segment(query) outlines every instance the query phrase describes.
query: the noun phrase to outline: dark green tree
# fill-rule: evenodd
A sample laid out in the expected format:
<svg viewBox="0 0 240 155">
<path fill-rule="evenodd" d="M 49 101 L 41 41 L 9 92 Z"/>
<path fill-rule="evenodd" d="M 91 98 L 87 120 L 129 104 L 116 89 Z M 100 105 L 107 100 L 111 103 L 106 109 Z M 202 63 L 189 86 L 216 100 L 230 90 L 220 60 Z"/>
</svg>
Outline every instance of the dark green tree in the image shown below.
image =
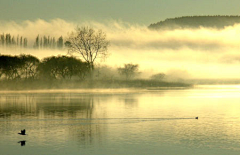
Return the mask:
<svg viewBox="0 0 240 155">
<path fill-rule="evenodd" d="M 22 62 L 19 57 L 15 56 L 1 55 L 0 56 L 0 66 L 1 76 L 3 76 L 7 79 L 14 79 L 21 78 L 21 69 L 24 64 Z"/>
<path fill-rule="evenodd" d="M 63 47 L 63 37 L 62 36 L 58 38 L 57 43 L 57 47 L 60 49 L 64 48 Z"/>
<path fill-rule="evenodd" d="M 55 49 L 56 47 L 56 42 L 55 37 L 53 37 L 52 44 L 52 48 Z"/>
<path fill-rule="evenodd" d="M 33 46 L 34 48 L 39 49 L 40 43 L 39 35 L 38 35 L 35 40 L 35 42 Z"/>
<path fill-rule="evenodd" d="M 14 37 L 13 35 L 11 42 L 12 45 L 16 45 L 16 42 Z"/>
<path fill-rule="evenodd" d="M 17 37 L 17 46 L 19 46 L 19 34 Z"/>
<path fill-rule="evenodd" d="M 48 40 L 46 36 L 44 36 L 43 39 L 43 47 L 46 48 L 48 47 Z"/>
<path fill-rule="evenodd" d="M 4 47 L 5 44 L 5 38 L 3 33 L 1 36 L 0 34 L 1 43 Z"/>
<path fill-rule="evenodd" d="M 5 38 L 6 42 L 6 46 L 10 46 L 11 44 L 11 35 L 10 34 L 6 34 L 6 40 Z"/>
<path fill-rule="evenodd" d="M 74 76 L 78 76 L 79 78 L 84 79 L 87 74 L 89 70 L 89 68 L 88 64 L 83 62 L 80 60 L 73 57 L 61 56 L 56 56 L 58 57 L 53 56 L 51 57 L 44 58 L 41 64 L 39 64 L 38 69 L 39 73 L 42 78 L 55 79 L 70 79 Z"/>
<path fill-rule="evenodd" d="M 43 48 L 43 40 L 41 36 L 40 43 L 40 48 Z"/>
<path fill-rule="evenodd" d="M 28 44 L 27 38 L 24 38 L 23 44 L 24 48 L 27 48 L 27 42 Z"/>
<path fill-rule="evenodd" d="M 20 40 L 20 47 L 24 46 L 23 45 L 23 37 L 21 35 Z"/>
<path fill-rule="evenodd" d="M 21 60 L 21 64 L 23 64 L 22 66 L 22 70 L 21 77 L 27 79 L 32 79 L 36 78 L 37 74 L 37 68 L 40 62 L 39 59 L 31 55 L 20 55 L 19 58 Z"/>
</svg>

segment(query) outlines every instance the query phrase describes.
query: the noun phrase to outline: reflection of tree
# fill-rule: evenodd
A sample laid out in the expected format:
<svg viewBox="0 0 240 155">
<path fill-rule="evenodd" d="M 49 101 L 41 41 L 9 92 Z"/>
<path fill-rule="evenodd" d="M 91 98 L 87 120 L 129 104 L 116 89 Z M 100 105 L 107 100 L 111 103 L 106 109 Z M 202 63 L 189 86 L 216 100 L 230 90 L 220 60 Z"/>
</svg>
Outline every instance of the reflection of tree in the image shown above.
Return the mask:
<svg viewBox="0 0 240 155">
<path fill-rule="evenodd" d="M 36 105 L 35 99 L 33 95 L 30 95 L 9 94 L 5 95 L 1 95 L 0 102 L 0 113 L 1 113 L 0 117 L 20 117 L 24 115 L 31 116 L 37 116 Z"/>
<path fill-rule="evenodd" d="M 72 97 L 72 95 L 70 94 L 21 94 L 23 95 L 15 94 L 7 94 L 5 95 L 1 95 L 0 102 L 0 113 L 1 113 L 0 117 L 8 117 L 12 116 L 16 117 L 27 116 L 36 116 L 39 118 L 57 117 L 72 118 L 91 118 L 93 113 L 94 103 L 94 101 L 93 96 L 78 96 Z"/>
<path fill-rule="evenodd" d="M 100 124 L 104 122 L 104 120 L 95 119 L 98 118 L 98 112 L 95 112 L 96 107 L 101 103 L 107 102 L 115 96 L 111 94 L 107 95 L 91 94 L 67 93 L 39 93 L 34 94 L 0 94 L 0 118 L 27 119 L 32 119 L 34 124 L 40 125 L 41 129 L 47 128 L 53 132 L 60 130 L 66 131 L 66 135 L 71 139 L 78 142 L 82 145 L 87 145 L 95 143 L 100 143 L 103 132 L 104 125 Z M 51 124 L 52 120 L 54 121 L 54 124 Z M 39 122 L 38 119 L 43 120 Z M 23 122 L 19 122 L 20 124 Z"/>
<path fill-rule="evenodd" d="M 137 97 L 133 94 L 122 94 L 124 95 L 120 95 L 119 98 L 120 101 L 124 102 L 125 106 L 129 108 L 132 107 L 134 107 L 138 105 L 138 101 Z"/>
<path fill-rule="evenodd" d="M 96 142 L 96 143 L 100 143 L 101 142 L 101 138 L 103 133 L 101 125 L 99 125 L 96 121 L 92 120 L 87 120 L 89 121 L 85 121 L 80 125 L 76 125 L 69 128 L 69 134 L 72 140 L 77 141 L 82 145 L 88 145 L 92 144 Z"/>
<path fill-rule="evenodd" d="M 64 117 L 64 119 L 69 118 L 91 118 L 93 111 L 94 106 L 93 102 L 94 102 L 93 96 L 88 96 L 88 97 L 80 95 L 81 96 L 74 96 L 71 94 L 43 94 L 37 102 L 38 107 L 38 111 L 40 111 L 44 113 L 44 117 Z"/>
</svg>

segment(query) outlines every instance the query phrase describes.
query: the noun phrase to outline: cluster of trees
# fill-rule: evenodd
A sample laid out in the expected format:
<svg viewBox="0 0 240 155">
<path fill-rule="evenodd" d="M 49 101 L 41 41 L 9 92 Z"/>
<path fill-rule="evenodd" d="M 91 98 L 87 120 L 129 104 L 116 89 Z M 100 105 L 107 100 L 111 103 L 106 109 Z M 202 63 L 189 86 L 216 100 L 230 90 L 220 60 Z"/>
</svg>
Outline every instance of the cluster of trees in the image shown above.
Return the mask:
<svg viewBox="0 0 240 155">
<path fill-rule="evenodd" d="M 130 80 L 136 77 L 138 77 L 139 73 L 140 75 L 139 69 L 139 65 L 137 64 L 127 63 L 129 64 L 124 64 L 124 66 L 122 67 L 117 68 L 119 74 L 123 77 L 124 77 L 125 80 Z M 158 73 L 153 75 L 149 78 L 152 80 L 158 81 L 162 81 L 165 77 L 166 75 L 163 73 Z"/>
<path fill-rule="evenodd" d="M 55 37 L 52 37 L 48 36 L 48 37 L 44 35 L 45 36 L 41 37 L 38 35 L 35 40 L 33 47 L 37 49 L 43 49 L 47 48 L 52 49 L 59 48 L 57 49 L 62 49 L 63 47 L 64 41 L 63 43 L 63 38 L 61 35 L 56 41 Z"/>
<path fill-rule="evenodd" d="M 1 34 L 0 37 L 0 46 L 4 46 L 9 47 L 14 46 L 27 48 L 28 44 L 28 42 L 27 38 L 23 37 L 18 35 L 17 37 L 12 36 L 9 32 L 8 34 Z"/>
<path fill-rule="evenodd" d="M 72 79 L 72 77 L 78 77 L 79 79 L 83 79 L 89 74 L 92 80 L 96 72 L 94 69 L 94 61 L 99 57 L 104 58 L 108 55 L 107 50 L 110 42 L 106 38 L 106 34 L 100 30 L 96 31 L 94 29 L 87 27 L 77 27 L 75 31 L 70 34 L 65 43 L 65 45 L 70 53 L 78 53 L 84 62 L 74 57 L 62 56 L 54 56 L 45 58 L 41 61 L 37 58 L 31 55 L 22 55 L 16 56 L 4 55 L 0 55 L 0 79 L 34 79 L 38 78 L 57 79 Z M 57 39 L 57 42 L 54 37 L 45 36 L 41 37 L 38 35 L 36 38 L 34 45 L 35 48 L 63 48 L 63 40 L 62 36 Z M 122 67 L 117 68 L 117 71 L 123 79 L 128 80 L 135 78 L 140 73 L 138 64 L 127 63 Z M 5 38 L 5 42 L 9 43 L 9 41 L 14 42 L 14 37 L 12 38 L 10 34 L 7 34 Z M 166 75 L 162 74 L 159 74 L 152 77 L 152 79 L 161 79 Z M 100 73 L 98 71 L 97 76 L 99 77 Z"/>
<path fill-rule="evenodd" d="M 0 55 L 0 79 L 2 79 L 1 84 L 4 84 L 6 89 L 15 89 L 15 84 L 21 84 L 16 88 L 21 88 L 27 85 L 31 88 L 45 88 L 46 85 L 49 88 L 55 88 L 66 87 L 64 83 L 69 84 L 74 88 L 83 87 L 120 87 L 127 86 L 131 87 L 162 86 L 179 86 L 179 84 L 172 84 L 162 81 L 166 74 L 160 73 L 152 76 L 150 80 L 139 79 L 139 65 L 130 63 L 126 64 L 122 67 L 113 70 L 108 68 L 101 67 L 96 70 L 94 65 L 97 58 L 106 58 L 108 54 L 108 50 L 109 42 L 106 38 L 106 34 L 100 30 L 96 31 L 94 29 L 87 27 L 78 28 L 70 34 L 64 44 L 62 36 L 55 40 L 55 37 L 47 37 L 45 36 L 41 37 L 38 35 L 35 40 L 34 47 L 38 49 L 45 48 L 63 48 L 63 43 L 70 54 L 75 53 L 79 54 L 80 60 L 72 56 L 55 56 L 47 57 L 41 60 L 31 55 L 24 55 L 24 54 L 16 56 L 4 55 Z M 8 34 L 2 38 L 4 44 L 15 43 L 15 39 Z M 60 83 L 51 79 L 67 79 L 66 81 L 62 81 Z M 22 36 L 20 42 L 18 37 L 16 44 L 22 45 Z M 79 79 L 82 81 L 88 77 L 88 80 L 81 82 L 70 79 Z M 50 79 L 50 81 L 46 81 L 41 79 Z M 7 82 L 4 80 L 15 80 Z M 21 82 L 17 81 L 22 78 Z M 182 86 L 188 86 L 187 84 Z"/>
<path fill-rule="evenodd" d="M 194 28 L 205 27 L 216 28 L 221 29 L 227 26 L 232 26 L 235 24 L 236 24 L 240 23 L 240 16 L 223 16 L 218 15 L 214 16 L 188 16 L 172 18 L 167 19 L 163 21 L 158 22 L 150 25 L 149 28 L 152 29 L 165 29 L 184 28 Z"/>
<path fill-rule="evenodd" d="M 39 75 L 43 78 L 63 79 L 72 79 L 72 77 L 76 77 L 79 79 L 84 80 L 89 73 L 89 66 L 86 62 L 82 62 L 81 60 L 74 57 L 60 56 L 54 57 L 56 56 L 51 56 L 53 57 L 48 57 L 43 59 L 42 61 L 38 66 L 37 71 L 39 71 Z"/>
<path fill-rule="evenodd" d="M 60 38 L 55 39 L 55 37 L 45 36 L 41 37 L 38 35 L 35 40 L 33 46 L 33 48 L 38 49 L 47 49 L 45 48 L 52 49 L 57 49 L 55 48 L 62 49 L 64 46 L 64 41 L 62 36 L 58 37 Z M 28 46 L 28 40 L 26 37 L 20 36 L 18 35 L 17 37 L 13 36 L 9 33 L 6 34 L 2 33 L 4 34 L 0 34 L 0 46 L 9 47 L 22 47 L 27 48 Z"/>
<path fill-rule="evenodd" d="M 11 56 L 5 55 L 0 55 L 0 78 L 12 79 L 23 78 L 27 78 L 25 79 L 31 78 L 35 78 L 36 76 L 36 70 L 38 63 L 39 65 L 39 61 L 36 57 L 29 55 Z"/>
<path fill-rule="evenodd" d="M 129 64 L 124 64 L 124 67 L 119 67 L 118 70 L 119 74 L 123 76 L 126 80 L 132 79 L 133 78 L 139 74 L 138 69 L 139 71 L 139 65 L 137 64 L 127 63 Z"/>
<path fill-rule="evenodd" d="M 162 81 L 165 77 L 166 75 L 163 73 L 159 73 L 152 75 L 150 78 L 153 80 Z"/>
<path fill-rule="evenodd" d="M 94 29 L 87 27 L 76 28 L 76 31 L 71 33 L 67 39 L 65 44 L 68 49 L 69 53 L 79 53 L 81 57 L 85 62 L 83 62 L 79 59 L 72 57 L 61 56 L 44 58 L 41 62 L 35 57 L 30 55 L 10 56 L 4 55 L 0 55 L 0 78 L 11 79 L 26 79 L 40 77 L 44 78 L 63 79 L 70 79 L 74 76 L 84 79 L 89 72 L 91 77 L 94 69 L 94 63 L 97 57 L 105 58 L 107 54 L 107 50 L 109 43 L 106 39 L 106 34 L 100 30 L 96 31 Z M 47 36 L 40 37 L 39 34 L 36 38 L 34 45 L 35 48 L 52 48 L 56 47 L 61 48 L 63 47 L 63 37 L 59 37 L 57 41 L 52 37 L 45 37 Z M 31 66 L 31 68 L 27 68 L 24 66 Z"/>
<path fill-rule="evenodd" d="M 6 79 L 10 80 L 17 79 L 70 79 L 73 77 L 77 77 L 81 79 L 85 78 L 89 71 L 89 65 L 86 63 L 81 61 L 81 60 L 74 57 L 60 56 L 53 56 L 45 58 L 41 61 L 37 58 L 31 55 L 22 55 L 16 56 L 4 55 L 0 55 L 0 79 Z"/>
<path fill-rule="evenodd" d="M 81 60 L 74 57 L 66 56 L 53 56 L 44 58 L 40 61 L 37 57 L 30 55 L 26 55 L 22 54 L 17 56 L 4 55 L 0 55 L 0 79 L 8 80 L 31 79 L 66 79 L 70 80 L 74 78 L 74 79 L 78 79 L 83 80 L 91 76 L 91 71 L 96 77 L 99 81 L 98 74 L 104 74 L 104 76 L 100 79 L 106 79 L 110 77 L 112 72 L 108 69 L 104 72 L 99 73 L 99 70 L 92 71 L 90 65 L 86 62 L 82 62 Z M 121 67 L 117 68 L 118 76 L 115 74 L 116 79 L 132 80 L 139 75 L 139 65 L 137 64 L 128 63 Z M 165 76 L 161 74 L 162 75 L 157 75 L 152 79 L 162 78 Z M 93 77 L 89 79 L 93 79 Z"/>
</svg>

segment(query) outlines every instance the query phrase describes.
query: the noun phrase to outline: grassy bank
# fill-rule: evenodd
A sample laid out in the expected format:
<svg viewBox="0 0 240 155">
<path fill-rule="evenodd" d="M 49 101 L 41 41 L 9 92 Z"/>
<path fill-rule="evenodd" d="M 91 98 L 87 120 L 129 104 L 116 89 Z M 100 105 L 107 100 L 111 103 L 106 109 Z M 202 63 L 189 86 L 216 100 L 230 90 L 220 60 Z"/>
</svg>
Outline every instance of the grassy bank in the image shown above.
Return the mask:
<svg viewBox="0 0 240 155">
<path fill-rule="evenodd" d="M 141 79 L 137 80 L 87 80 L 83 81 L 77 80 L 70 80 L 72 81 L 64 80 L 10 80 L 4 80 L 0 81 L 0 90 L 26 90 L 45 89 L 70 89 L 91 88 L 147 88 L 170 87 L 168 88 L 175 87 L 191 87 L 191 85 L 190 84 L 175 82 L 169 82 L 150 80 L 146 80 Z"/>
</svg>

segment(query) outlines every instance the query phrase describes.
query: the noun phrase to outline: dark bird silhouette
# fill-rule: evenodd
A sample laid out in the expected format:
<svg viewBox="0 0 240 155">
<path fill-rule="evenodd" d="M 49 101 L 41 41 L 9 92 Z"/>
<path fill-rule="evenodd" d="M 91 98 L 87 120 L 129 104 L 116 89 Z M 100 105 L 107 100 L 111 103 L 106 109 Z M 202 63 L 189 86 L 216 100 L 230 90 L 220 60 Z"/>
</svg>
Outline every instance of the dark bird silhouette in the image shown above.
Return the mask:
<svg viewBox="0 0 240 155">
<path fill-rule="evenodd" d="M 22 132 L 21 133 L 17 133 L 21 135 L 26 135 L 26 130 L 24 129 L 20 131 Z"/>
<path fill-rule="evenodd" d="M 26 141 L 25 140 L 17 142 L 21 144 L 21 146 L 25 146 L 26 145 Z"/>
<path fill-rule="evenodd" d="M 198 119 L 198 117 L 195 117 L 195 119 Z"/>
</svg>

